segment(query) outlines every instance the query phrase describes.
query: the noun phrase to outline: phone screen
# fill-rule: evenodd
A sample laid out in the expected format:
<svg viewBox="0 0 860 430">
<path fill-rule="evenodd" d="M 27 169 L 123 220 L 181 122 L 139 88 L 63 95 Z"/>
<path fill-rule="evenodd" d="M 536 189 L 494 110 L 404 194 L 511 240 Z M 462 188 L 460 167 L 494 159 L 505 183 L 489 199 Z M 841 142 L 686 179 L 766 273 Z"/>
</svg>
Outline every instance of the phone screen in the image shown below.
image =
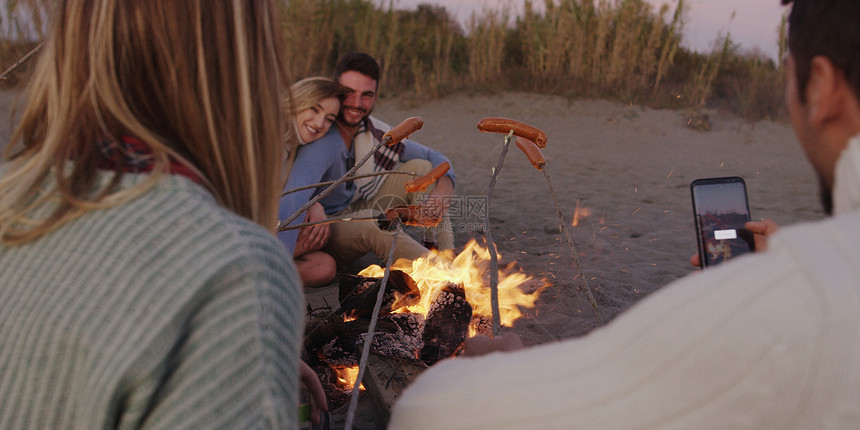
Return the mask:
<svg viewBox="0 0 860 430">
<path fill-rule="evenodd" d="M 754 242 L 752 233 L 745 229 L 744 225 L 750 218 L 746 189 L 743 179 L 739 177 L 728 177 L 724 178 L 711 178 L 694 180 L 691 189 L 699 254 L 703 267 L 712 266 L 737 256 L 754 250 Z"/>
</svg>

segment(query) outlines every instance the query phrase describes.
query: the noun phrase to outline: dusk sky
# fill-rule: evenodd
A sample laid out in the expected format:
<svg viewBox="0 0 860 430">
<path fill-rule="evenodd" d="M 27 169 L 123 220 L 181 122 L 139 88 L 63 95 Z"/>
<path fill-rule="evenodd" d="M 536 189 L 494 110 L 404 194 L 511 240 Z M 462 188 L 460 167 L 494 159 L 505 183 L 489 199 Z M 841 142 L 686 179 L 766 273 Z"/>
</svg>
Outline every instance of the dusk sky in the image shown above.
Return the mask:
<svg viewBox="0 0 860 430">
<path fill-rule="evenodd" d="M 683 46 L 701 52 L 709 52 L 718 35 L 729 32 L 733 41 L 740 44 L 743 49 L 757 49 L 774 59 L 778 56 L 777 31 L 782 13 L 787 9 L 781 5 L 779 0 L 687 0 L 688 9 L 683 38 Z M 422 3 L 428 3 L 442 5 L 462 22 L 466 21 L 472 12 L 479 12 L 483 9 L 499 8 L 503 5 L 509 5 L 515 10 L 521 10 L 524 1 L 520 0 L 394 0 L 395 8 L 411 9 Z M 673 12 L 678 0 L 645 0 L 655 6 L 655 11 L 664 3 L 669 4 Z M 540 0 L 534 0 L 533 5 L 542 7 L 544 2 Z M 380 3 L 387 5 L 388 1 L 384 0 Z M 735 15 L 732 20 L 733 11 Z"/>
</svg>

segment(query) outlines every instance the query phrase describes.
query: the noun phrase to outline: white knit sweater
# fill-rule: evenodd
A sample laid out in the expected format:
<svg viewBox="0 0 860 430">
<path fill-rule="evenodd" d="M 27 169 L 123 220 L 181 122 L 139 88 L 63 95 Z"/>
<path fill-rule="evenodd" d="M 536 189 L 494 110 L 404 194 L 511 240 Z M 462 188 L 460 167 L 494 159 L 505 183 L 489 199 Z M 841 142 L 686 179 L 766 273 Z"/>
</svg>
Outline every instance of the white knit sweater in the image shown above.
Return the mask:
<svg viewBox="0 0 860 430">
<path fill-rule="evenodd" d="M 860 142 L 856 137 L 839 160 L 835 193 L 836 215 L 827 220 L 782 229 L 770 242 L 767 253 L 742 256 L 732 262 L 686 277 L 654 293 L 606 326 L 580 338 L 533 347 L 511 353 L 495 353 L 484 357 L 449 359 L 424 372 L 395 405 L 389 427 L 393 429 L 556 429 L 860 429 L 860 176 Z"/>
<path fill-rule="evenodd" d="M 148 429 L 293 428 L 297 423 L 298 363 L 302 332 L 302 295 L 299 278 L 283 246 L 268 231 L 218 205 L 211 194 L 183 177 L 169 176 L 146 194 L 121 206 L 92 212 L 31 243 L 11 248 L 0 246 L 0 429 L 73 429 L 144 428 Z M 141 175 L 126 174 L 122 186 L 127 187 L 141 180 Z"/>
</svg>

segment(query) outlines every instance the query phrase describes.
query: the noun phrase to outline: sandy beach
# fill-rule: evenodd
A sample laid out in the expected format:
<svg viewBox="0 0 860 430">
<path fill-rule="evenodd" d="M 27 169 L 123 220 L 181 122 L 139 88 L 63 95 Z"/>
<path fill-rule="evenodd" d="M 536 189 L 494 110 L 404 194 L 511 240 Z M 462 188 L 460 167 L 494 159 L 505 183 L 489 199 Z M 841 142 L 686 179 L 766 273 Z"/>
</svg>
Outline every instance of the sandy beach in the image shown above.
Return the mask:
<svg viewBox="0 0 860 430">
<path fill-rule="evenodd" d="M 498 161 L 504 142 L 503 135 L 478 132 L 476 125 L 483 117 L 500 116 L 519 120 L 545 130 L 549 140 L 544 150 L 548 172 L 567 221 L 571 223 L 576 206 L 591 214 L 570 227 L 582 270 L 594 293 L 604 320 L 608 321 L 641 299 L 670 282 L 695 270 L 688 261 L 696 249 L 689 185 L 696 178 L 737 175 L 746 179 L 752 219 L 771 218 L 781 225 L 821 218 L 817 182 L 789 125 L 764 121 L 748 122 L 717 112 L 708 112 L 711 131 L 699 131 L 687 126 L 684 111 L 659 110 L 599 100 L 568 101 L 561 97 L 521 93 L 506 93 L 497 95 L 474 97 L 459 95 L 417 106 L 407 106 L 399 99 L 381 100 L 374 114 L 391 124 L 413 115 L 422 116 L 426 125 L 411 137 L 450 156 L 457 176 L 457 194 L 464 196 L 486 196 L 493 167 Z M 598 325 L 573 267 L 567 245 L 558 229 L 558 217 L 542 172 L 536 170 L 516 147 L 512 147 L 503 163 L 490 207 L 491 227 L 504 263 L 513 261 L 527 274 L 548 279 L 555 285 L 542 293 L 535 309 L 513 327 L 530 344 L 583 335 Z M 456 235 L 460 247 L 475 233 L 461 232 Z M 453 225 L 481 222 L 475 219 L 452 219 Z"/>
<path fill-rule="evenodd" d="M 817 181 L 799 147 L 790 125 L 766 121 L 748 122 L 720 112 L 708 112 L 711 131 L 700 131 L 687 127 L 684 111 L 658 110 L 603 100 L 567 100 L 557 96 L 521 93 L 504 93 L 480 96 L 456 95 L 419 105 L 411 105 L 404 98 L 384 98 L 379 101 L 374 115 L 393 125 L 410 116 L 422 116 L 426 125 L 411 137 L 448 155 L 456 172 L 456 193 L 463 199 L 486 197 L 493 167 L 497 163 L 503 146 L 503 135 L 478 132 L 476 125 L 483 117 L 506 116 L 535 126 L 547 132 L 546 167 L 569 225 L 577 208 L 588 215 L 570 228 L 583 274 L 594 292 L 603 320 L 609 321 L 661 287 L 693 271 L 688 259 L 696 250 L 689 185 L 696 178 L 739 175 L 746 180 L 752 219 L 771 218 L 782 226 L 821 218 Z M 545 179 L 515 146 L 508 152 L 489 207 L 492 231 L 504 264 L 513 262 L 526 275 L 546 279 L 551 285 L 542 292 L 535 306 L 511 328 L 531 345 L 584 335 L 599 326 L 580 281 L 576 276 Z M 455 241 L 460 248 L 474 236 L 481 219 L 467 214 L 454 214 L 451 219 L 457 232 Z M 0 140 L 5 146 L 9 133 L 8 109 L 13 93 L 0 91 Z M 308 291 L 308 301 L 318 304 L 337 295 L 332 287 Z"/>
<path fill-rule="evenodd" d="M 549 140 L 543 151 L 549 175 L 568 224 L 572 222 L 577 204 L 584 215 L 575 227 L 569 225 L 582 272 L 593 292 L 605 323 L 661 287 L 696 270 L 688 263 L 696 248 L 689 184 L 698 177 L 741 176 L 746 180 L 752 219 L 771 218 L 782 226 L 821 218 L 817 181 L 798 144 L 790 125 L 768 121 L 748 122 L 721 112 L 707 112 L 711 131 L 701 131 L 688 127 L 685 111 L 660 110 L 601 100 L 579 100 L 571 102 L 561 97 L 521 93 L 474 96 L 458 95 L 416 106 L 400 98 L 379 100 L 374 115 L 392 125 L 410 116 L 422 116 L 426 125 L 411 137 L 450 156 L 456 173 L 456 193 L 464 199 L 486 197 L 492 173 L 503 147 L 503 135 L 478 132 L 476 125 L 483 117 L 510 117 L 543 129 Z M 544 177 L 514 145 L 506 156 L 490 205 L 491 228 L 503 265 L 513 262 L 524 274 L 546 280 L 552 285 L 541 292 L 538 302 L 511 328 L 529 345 L 585 335 L 599 325 L 581 280 L 577 278 L 566 241 L 559 232 L 557 214 Z M 452 214 L 458 248 L 473 238 L 484 241 L 476 231 L 481 218 Z M 331 303 L 334 291 L 308 290 L 309 302 L 319 304 L 324 296 Z M 372 414 L 367 410 L 362 427 L 375 428 Z"/>
</svg>

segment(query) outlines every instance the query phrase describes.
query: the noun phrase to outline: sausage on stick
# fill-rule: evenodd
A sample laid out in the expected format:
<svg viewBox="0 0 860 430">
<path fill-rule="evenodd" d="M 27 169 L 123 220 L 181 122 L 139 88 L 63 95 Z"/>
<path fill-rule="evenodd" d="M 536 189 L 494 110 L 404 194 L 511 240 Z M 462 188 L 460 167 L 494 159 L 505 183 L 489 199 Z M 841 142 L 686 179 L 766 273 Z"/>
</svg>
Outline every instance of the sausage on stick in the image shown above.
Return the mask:
<svg viewBox="0 0 860 430">
<path fill-rule="evenodd" d="M 433 227 L 437 225 L 441 222 L 441 217 L 432 217 L 423 210 L 421 206 L 411 205 L 397 205 L 399 206 L 394 206 L 385 211 L 385 218 L 389 221 L 393 221 L 398 218 L 404 225 L 424 227 Z"/>
<path fill-rule="evenodd" d="M 423 127 L 423 118 L 415 116 L 417 117 L 411 117 L 404 120 L 399 124 L 384 134 L 382 140 L 386 145 L 391 146 L 407 138 L 412 133 Z"/>
<path fill-rule="evenodd" d="M 541 170 L 546 165 L 546 161 L 539 147 L 532 141 L 521 137 L 517 137 L 516 142 L 517 147 L 525 154 L 531 163 L 536 169 Z"/>
<path fill-rule="evenodd" d="M 546 147 L 547 137 L 545 132 L 535 127 L 513 119 L 498 117 L 489 117 L 481 120 L 477 126 L 478 130 L 485 132 L 492 132 L 496 133 L 507 134 L 513 131 L 514 135 L 530 140 L 536 144 L 540 148 Z"/>
<path fill-rule="evenodd" d="M 435 167 L 431 171 L 424 175 L 407 182 L 404 186 L 406 192 L 414 192 L 423 191 L 430 185 L 434 183 L 446 173 L 450 168 L 450 163 L 446 161 Z"/>
</svg>

